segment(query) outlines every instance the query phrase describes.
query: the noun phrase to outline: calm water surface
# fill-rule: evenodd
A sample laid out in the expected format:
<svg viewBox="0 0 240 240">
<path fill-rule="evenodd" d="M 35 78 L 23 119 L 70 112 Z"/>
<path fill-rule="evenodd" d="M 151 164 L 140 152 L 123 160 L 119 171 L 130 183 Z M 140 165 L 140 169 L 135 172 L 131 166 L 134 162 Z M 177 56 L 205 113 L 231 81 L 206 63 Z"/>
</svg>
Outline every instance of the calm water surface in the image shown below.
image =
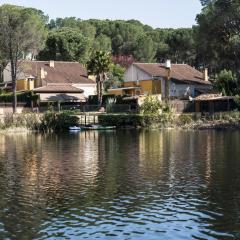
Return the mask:
<svg viewBox="0 0 240 240">
<path fill-rule="evenodd" d="M 154 239 L 240 239 L 240 131 L 204 131 L 200 132 L 170 131 L 142 131 L 130 130 L 123 131 L 68 133 L 61 135 L 46 135 L 30 134 L 0 135 L 0 239 L 104 239 L 127 239 L 131 240 L 144 239 L 150 240 Z"/>
</svg>

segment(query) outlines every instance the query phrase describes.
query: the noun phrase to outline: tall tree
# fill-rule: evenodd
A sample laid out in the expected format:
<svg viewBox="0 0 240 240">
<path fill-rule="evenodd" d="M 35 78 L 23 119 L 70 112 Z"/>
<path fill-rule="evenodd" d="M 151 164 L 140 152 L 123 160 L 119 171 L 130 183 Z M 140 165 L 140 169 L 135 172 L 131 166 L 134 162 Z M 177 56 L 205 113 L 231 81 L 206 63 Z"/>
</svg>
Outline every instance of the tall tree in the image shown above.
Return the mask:
<svg viewBox="0 0 240 240">
<path fill-rule="evenodd" d="M 96 77 L 97 88 L 98 102 L 101 107 L 102 103 L 103 89 L 103 85 L 107 77 L 107 73 L 110 71 L 111 65 L 111 58 L 110 54 L 102 51 L 98 51 L 94 53 L 91 58 L 87 63 L 87 67 L 89 74 L 97 76 Z"/>
<path fill-rule="evenodd" d="M 18 70 L 20 66 L 20 61 L 24 54 L 34 50 L 38 50 L 42 45 L 44 41 L 45 29 L 44 21 L 41 17 L 35 10 L 12 5 L 2 5 L 0 8 L 0 45 L 1 51 L 6 58 L 10 61 L 11 69 L 12 84 L 13 98 L 13 112 L 16 112 L 17 103 L 16 86 L 16 82 Z"/>
<path fill-rule="evenodd" d="M 156 50 L 153 42 L 151 38 L 152 37 L 147 36 L 147 34 L 141 34 L 136 41 L 136 46 L 134 51 L 134 55 L 135 59 L 141 62 L 151 62 L 153 61 L 156 54 Z"/>
<path fill-rule="evenodd" d="M 83 36 L 79 29 L 73 28 L 64 28 L 66 27 L 50 31 L 47 38 L 45 47 L 39 54 L 38 58 L 41 60 L 47 60 L 70 61 L 77 61 L 82 63 L 86 62 L 90 55 L 90 44 L 89 39 Z"/>
<path fill-rule="evenodd" d="M 100 51 L 111 52 L 112 48 L 111 44 L 111 40 L 108 36 L 101 34 L 95 38 L 93 45 L 93 49 L 96 51 Z"/>
<path fill-rule="evenodd" d="M 173 31 L 167 36 L 166 43 L 169 47 L 167 54 L 167 57 L 173 61 L 173 62 L 177 62 L 180 63 L 185 62 L 189 64 L 193 63 L 195 59 L 195 46 L 192 29 L 178 29 Z"/>
<path fill-rule="evenodd" d="M 236 75 L 231 72 L 232 71 L 228 71 L 225 69 L 220 72 L 220 73 L 216 75 L 216 79 L 213 81 L 213 85 L 215 89 L 221 92 L 225 95 L 229 96 L 233 96 L 239 94 L 240 92 L 239 85 L 239 81 L 236 76 Z"/>
<path fill-rule="evenodd" d="M 122 86 L 124 77 L 125 68 L 121 66 L 118 64 L 111 64 L 110 70 L 109 71 L 107 75 L 107 80 L 105 81 L 104 86 L 105 91 L 107 91 L 109 88 L 120 87 Z"/>
<path fill-rule="evenodd" d="M 215 0 L 210 3 L 203 9 L 202 13 L 197 16 L 198 25 L 196 28 L 196 37 L 198 57 L 198 61 L 200 65 L 204 65 L 213 68 L 216 73 L 222 69 L 229 69 L 236 73 L 240 70 L 240 61 L 239 57 L 240 51 L 240 0 Z"/>
</svg>

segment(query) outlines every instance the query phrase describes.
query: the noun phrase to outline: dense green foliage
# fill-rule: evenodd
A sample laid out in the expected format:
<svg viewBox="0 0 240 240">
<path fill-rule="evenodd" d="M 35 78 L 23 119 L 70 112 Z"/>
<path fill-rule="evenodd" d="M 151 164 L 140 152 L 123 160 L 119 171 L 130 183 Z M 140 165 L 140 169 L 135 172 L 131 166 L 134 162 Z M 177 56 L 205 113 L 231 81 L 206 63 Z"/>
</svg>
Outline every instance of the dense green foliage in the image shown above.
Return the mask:
<svg viewBox="0 0 240 240">
<path fill-rule="evenodd" d="M 19 92 L 18 94 L 17 92 L 17 97 L 19 102 L 23 102 L 30 105 L 30 102 L 33 101 L 37 101 L 38 99 L 38 95 L 33 94 L 32 92 Z M 0 102 L 3 103 L 11 103 L 13 100 L 13 94 L 11 93 L 4 93 L 0 94 Z"/>
<path fill-rule="evenodd" d="M 231 70 L 236 74 L 240 69 L 240 61 L 239 57 L 240 51 L 240 0 L 216 0 L 211 2 L 203 9 L 201 14 L 197 15 L 197 19 L 198 25 L 195 29 L 195 35 L 197 51 L 197 59 L 198 63 L 204 66 L 208 66 L 212 71 L 217 72 L 221 71 L 223 69 Z"/>
<path fill-rule="evenodd" d="M 44 50 L 40 51 L 38 58 L 41 60 L 44 60 L 48 59 L 62 61 L 71 61 L 86 62 L 88 59 L 88 54 L 90 50 L 90 43 L 87 38 L 83 36 L 83 34 L 77 29 L 67 28 L 63 28 L 53 31 L 49 32 L 48 36 Z"/>
<path fill-rule="evenodd" d="M 99 115 L 99 123 L 102 125 L 110 126 L 125 127 L 164 127 L 172 124 L 173 118 L 173 116 L 169 113 L 163 113 L 161 114 L 155 115 L 149 114 L 151 115 L 133 114 L 113 114 Z"/>
<path fill-rule="evenodd" d="M 127 20 L 129 21 L 117 20 L 113 21 L 107 20 L 96 20 L 98 19 L 83 20 L 72 17 L 67 18 L 58 18 L 55 20 L 51 20 L 48 25 L 49 29 L 49 33 L 46 46 L 39 56 L 40 59 L 49 60 L 53 58 L 49 49 L 52 46 L 54 52 L 59 54 L 58 45 L 52 39 L 54 34 L 63 29 L 66 31 L 74 31 L 78 34 L 82 34 L 88 43 L 88 47 L 86 50 L 86 56 L 90 57 L 93 51 L 100 51 L 111 52 L 113 56 L 132 56 L 135 61 L 148 62 L 163 61 L 167 58 L 170 58 L 178 62 L 185 62 L 192 63 L 195 55 L 195 52 L 193 48 L 193 33 L 192 29 L 155 29 L 136 20 Z M 70 39 L 66 37 L 66 43 Z"/>
<path fill-rule="evenodd" d="M 140 112 L 144 115 L 148 114 L 157 115 L 162 111 L 163 105 L 161 101 L 155 96 L 150 95 L 145 98 L 143 103 L 140 108 Z"/>
<path fill-rule="evenodd" d="M 104 88 L 106 92 L 108 90 L 106 89 L 112 88 L 121 87 L 123 83 L 125 68 L 118 64 L 111 64 L 109 71 L 107 74 L 107 78 L 104 83 Z"/>
<path fill-rule="evenodd" d="M 38 127 L 40 131 L 61 131 L 69 129 L 70 126 L 77 126 L 79 125 L 79 121 L 78 117 L 73 115 L 69 114 L 69 112 L 63 112 L 57 113 L 52 111 L 48 111 L 42 115 L 40 119 L 40 123 Z"/>
<path fill-rule="evenodd" d="M 240 83 L 235 74 L 232 73 L 232 71 L 224 69 L 218 74 L 217 75 L 215 80 L 213 83 L 215 88 L 220 91 L 225 95 L 235 95 L 240 94 L 240 87 L 239 89 Z"/>
</svg>

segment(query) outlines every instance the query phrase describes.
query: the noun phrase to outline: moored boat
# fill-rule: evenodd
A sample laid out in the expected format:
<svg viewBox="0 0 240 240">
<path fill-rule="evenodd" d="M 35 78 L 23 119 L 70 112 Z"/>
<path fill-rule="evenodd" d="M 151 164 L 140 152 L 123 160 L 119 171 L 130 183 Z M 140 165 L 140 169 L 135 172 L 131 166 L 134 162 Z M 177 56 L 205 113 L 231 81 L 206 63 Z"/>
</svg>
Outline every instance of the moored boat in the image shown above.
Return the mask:
<svg viewBox="0 0 240 240">
<path fill-rule="evenodd" d="M 82 126 L 81 129 L 86 130 L 111 130 L 116 129 L 116 126 L 110 126 L 96 125 L 88 125 L 86 126 Z"/>
<path fill-rule="evenodd" d="M 72 131 L 80 131 L 81 129 L 81 127 L 77 126 L 76 126 L 69 127 L 69 130 Z"/>
</svg>

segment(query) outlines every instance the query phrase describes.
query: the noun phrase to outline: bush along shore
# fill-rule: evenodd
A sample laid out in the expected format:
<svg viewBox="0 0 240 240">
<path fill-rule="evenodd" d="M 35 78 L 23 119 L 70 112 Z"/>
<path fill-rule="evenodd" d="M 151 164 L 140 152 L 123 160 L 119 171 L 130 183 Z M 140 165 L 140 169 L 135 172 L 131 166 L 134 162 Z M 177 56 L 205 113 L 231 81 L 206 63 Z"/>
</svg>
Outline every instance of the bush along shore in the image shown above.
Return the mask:
<svg viewBox="0 0 240 240">
<path fill-rule="evenodd" d="M 167 129 L 171 128 L 176 129 L 194 129 L 198 130 L 209 129 L 240 129 L 240 112 L 234 112 L 218 113 L 206 116 L 199 116 L 196 114 L 176 114 L 169 112 L 164 112 L 157 114 L 102 114 L 98 116 L 99 124 L 106 126 L 115 126 L 118 128 L 137 128 L 160 129 Z M 21 114 L 8 114 L 0 116 L 0 133 L 3 132 L 33 131 L 44 132 L 59 132 L 68 130 L 70 126 L 79 126 L 79 117 L 70 112 L 62 112 L 58 113 L 49 111 L 42 114 L 33 113 Z"/>
<path fill-rule="evenodd" d="M 195 129 L 234 128 L 240 128 L 240 112 L 227 112 L 223 113 L 207 114 L 208 115 L 194 113 L 192 114 L 179 114 L 173 113 L 169 106 L 165 103 L 161 101 L 155 96 L 149 94 L 145 99 L 143 103 L 140 108 L 140 114 L 108 114 L 99 116 L 99 123 L 103 125 L 113 125 L 119 128 L 125 127 L 154 128 L 174 128 L 191 129 Z"/>
<path fill-rule="evenodd" d="M 150 114 L 146 115 L 136 114 L 107 114 L 99 116 L 99 124 L 108 126 L 111 125 L 117 126 L 117 128 L 139 128 L 162 129 L 172 128 L 177 129 L 192 129 L 196 130 L 213 129 L 240 129 L 240 112 L 228 112 L 224 113 L 217 113 L 212 115 L 204 116 L 200 116 L 197 114 L 183 114 L 163 113 L 158 115 Z"/>
<path fill-rule="evenodd" d="M 52 111 L 48 111 L 43 114 L 32 113 L 20 114 L 15 114 L 9 113 L 1 116 L 0 119 L 0 130 L 3 132 L 29 131 L 48 132 L 54 132 L 67 130 L 70 126 L 78 125 L 79 121 L 78 117 L 69 112 L 63 112 L 57 113 Z"/>
</svg>

